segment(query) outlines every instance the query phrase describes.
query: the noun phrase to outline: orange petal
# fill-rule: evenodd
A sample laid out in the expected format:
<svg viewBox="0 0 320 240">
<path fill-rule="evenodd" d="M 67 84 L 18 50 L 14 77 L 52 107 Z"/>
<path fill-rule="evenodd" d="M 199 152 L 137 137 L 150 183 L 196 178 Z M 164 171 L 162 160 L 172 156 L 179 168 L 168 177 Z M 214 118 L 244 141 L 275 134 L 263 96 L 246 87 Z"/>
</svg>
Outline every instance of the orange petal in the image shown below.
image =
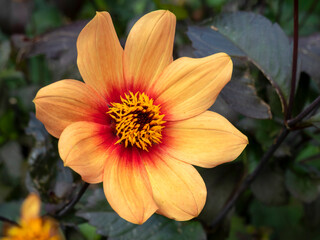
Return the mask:
<svg viewBox="0 0 320 240">
<path fill-rule="evenodd" d="M 114 142 L 116 141 L 112 133 L 112 131 L 108 126 L 90 122 L 77 122 L 70 125 L 62 132 L 58 145 L 60 157 L 64 161 L 64 165 L 69 167 L 75 171 L 81 176 L 83 180 L 89 183 L 98 183 L 103 181 L 103 172 L 105 163 L 110 155 L 109 150 L 110 146 L 113 146 Z"/>
<path fill-rule="evenodd" d="M 219 53 L 207 57 L 198 59 L 186 58 L 181 58 L 171 63 L 155 83 L 151 91 L 155 91 L 159 96 L 155 103 L 162 105 L 162 109 L 166 112 L 166 120 L 180 120 L 195 116 L 207 110 L 215 101 L 215 100 L 222 89 L 231 78 L 233 65 L 229 56 L 224 53 Z"/>
<path fill-rule="evenodd" d="M 166 67 L 172 62 L 172 55 L 176 20 L 175 15 L 168 11 L 162 10 L 158 10 L 145 15 L 136 22 L 130 32 L 125 46 L 124 57 L 124 62 L 125 78 L 135 87 L 143 91 L 145 87 L 152 83 L 163 70 Z"/>
<path fill-rule="evenodd" d="M 31 193 L 22 204 L 21 213 L 21 219 L 27 221 L 29 220 L 38 218 L 40 213 L 41 203 L 40 199 L 39 198 L 35 193 Z"/>
<path fill-rule="evenodd" d="M 123 70 L 122 63 L 123 51 L 114 28 L 110 15 L 106 12 L 97 12 L 95 17 L 86 25 L 79 35 L 77 42 L 78 57 L 77 60 L 79 70 L 85 82 L 93 87 L 105 97 L 108 99 L 112 99 L 112 92 L 114 91 L 114 87 L 119 87 L 123 86 Z"/>
<path fill-rule="evenodd" d="M 79 81 L 73 80 L 62 80 L 40 89 L 37 94 L 34 100 L 36 111 L 36 117 L 43 123 L 50 134 L 58 138 L 63 130 L 71 123 L 79 121 L 92 121 L 100 123 L 104 123 L 106 121 L 107 103 L 98 93 L 89 86 Z"/>
<path fill-rule="evenodd" d="M 104 187 L 104 191 L 107 199 L 112 208 L 119 214 L 119 216 L 130 222 L 137 224 L 143 224 L 158 208 L 155 203 L 152 196 L 152 192 L 146 171 L 144 166 L 137 151 L 133 149 L 122 149 L 118 147 L 108 159 L 105 166 L 103 183 Z"/>
<path fill-rule="evenodd" d="M 153 154 L 146 154 L 142 157 L 149 176 L 154 198 L 159 208 L 157 212 L 165 216 L 179 221 L 183 221 L 191 219 L 199 215 L 204 206 L 206 199 L 206 187 L 204 182 L 200 175 L 193 166 L 180 161 L 173 158 L 164 152 L 153 152 Z"/>
<path fill-rule="evenodd" d="M 216 113 L 209 111 L 207 111 L 195 117 L 185 120 L 172 123 L 172 125 L 167 127 L 165 133 L 168 137 L 168 141 L 162 145 L 165 151 L 174 157 L 185 162 L 202 167 L 210 168 L 226 162 L 232 161 L 238 157 L 244 149 L 248 143 L 247 137 L 234 127 L 227 119 Z"/>
</svg>

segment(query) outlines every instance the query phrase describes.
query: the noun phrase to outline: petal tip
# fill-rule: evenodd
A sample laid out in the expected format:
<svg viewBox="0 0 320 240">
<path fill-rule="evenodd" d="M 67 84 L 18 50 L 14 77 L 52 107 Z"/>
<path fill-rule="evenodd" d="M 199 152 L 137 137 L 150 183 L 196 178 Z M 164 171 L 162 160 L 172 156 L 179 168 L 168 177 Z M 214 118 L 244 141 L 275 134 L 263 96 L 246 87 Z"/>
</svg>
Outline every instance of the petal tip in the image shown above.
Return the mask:
<svg viewBox="0 0 320 240">
<path fill-rule="evenodd" d="M 224 52 L 220 52 L 213 55 L 217 55 L 217 57 L 225 57 L 231 60 L 231 57 L 226 53 Z"/>
<path fill-rule="evenodd" d="M 245 144 L 248 145 L 249 143 L 247 136 L 245 136 Z"/>
<path fill-rule="evenodd" d="M 216 59 L 220 59 L 221 62 L 222 60 L 224 64 L 225 62 L 225 66 L 227 66 L 232 69 L 233 67 L 233 62 L 231 58 L 228 54 L 224 52 L 219 52 L 221 53 L 212 54 L 214 55 L 209 56 L 209 58 L 212 57 Z"/>
<path fill-rule="evenodd" d="M 176 18 L 175 14 L 174 14 L 170 11 L 169 10 L 165 10 L 164 16 L 167 16 L 165 17 L 170 18 L 170 20 L 175 22 L 176 20 Z"/>
<path fill-rule="evenodd" d="M 159 19 L 163 18 L 170 21 L 170 20 L 174 20 L 175 22 L 176 18 L 175 13 L 174 15 L 171 11 L 162 9 L 163 10 L 157 10 L 150 13 L 149 14 L 159 15 L 160 16 Z"/>
<path fill-rule="evenodd" d="M 104 11 L 96 11 L 96 16 L 100 16 L 103 17 L 105 15 L 111 18 L 110 14 L 108 13 L 110 12 Z"/>
<path fill-rule="evenodd" d="M 36 193 L 30 193 L 29 195 L 23 203 L 22 206 L 21 211 L 21 215 L 22 219 L 27 220 L 39 217 L 41 205 L 41 201 L 39 197 Z"/>
<path fill-rule="evenodd" d="M 239 134 L 238 135 L 242 141 L 240 142 L 245 145 L 246 145 L 250 144 L 249 143 L 248 137 L 238 130 Z"/>
</svg>

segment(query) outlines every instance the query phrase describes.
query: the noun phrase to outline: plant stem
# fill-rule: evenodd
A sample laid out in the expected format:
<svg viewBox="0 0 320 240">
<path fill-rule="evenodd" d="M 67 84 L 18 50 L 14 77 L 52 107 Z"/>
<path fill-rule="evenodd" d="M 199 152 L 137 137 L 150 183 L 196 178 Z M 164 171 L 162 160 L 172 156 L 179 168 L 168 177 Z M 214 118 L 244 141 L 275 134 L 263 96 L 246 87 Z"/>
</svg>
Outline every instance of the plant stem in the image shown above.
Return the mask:
<svg viewBox="0 0 320 240">
<path fill-rule="evenodd" d="M 219 214 L 211 225 L 212 228 L 216 227 L 219 223 L 227 214 L 234 205 L 237 200 L 240 196 L 248 187 L 251 183 L 261 171 L 265 165 L 272 156 L 273 154 L 285 139 L 291 130 L 299 123 L 310 113 L 320 106 L 320 96 L 318 96 L 309 106 L 298 115 L 295 118 L 291 119 L 287 122 L 287 126 L 283 127 L 279 136 L 276 141 L 268 150 L 263 156 L 256 169 L 249 175 L 246 178 L 232 197 Z"/>
<path fill-rule="evenodd" d="M 288 121 L 287 123 L 290 128 L 295 126 L 295 125 L 301 121 L 310 113 L 318 107 L 320 106 L 320 96 L 318 96 L 310 105 L 299 114 L 295 117 L 289 120 Z"/>
<path fill-rule="evenodd" d="M 10 224 L 20 227 L 20 225 L 16 222 L 2 216 L 0 216 L 0 221 L 9 223 Z"/>
<path fill-rule="evenodd" d="M 91 184 L 84 182 L 80 190 L 76 196 L 75 196 L 73 200 L 66 205 L 60 210 L 58 212 L 55 217 L 59 218 L 61 217 L 71 210 L 72 210 L 75 205 L 80 199 L 85 192 L 89 186 Z"/>
<path fill-rule="evenodd" d="M 298 4 L 298 0 L 294 0 L 294 30 L 293 49 L 292 68 L 292 72 L 291 85 L 289 101 L 288 108 L 286 112 L 285 120 L 287 120 L 291 118 L 295 94 L 296 84 L 297 65 L 298 55 L 298 39 L 299 23 Z"/>
<path fill-rule="evenodd" d="M 285 127 L 283 127 L 281 133 L 274 144 L 273 144 L 263 156 L 256 169 L 249 175 L 246 178 L 238 189 L 232 197 L 212 223 L 211 227 L 216 227 L 219 223 L 227 214 L 234 205 L 237 200 L 239 197 L 247 188 L 255 178 L 261 171 L 265 165 L 272 156 L 274 153 L 285 139 L 289 133 L 289 129 Z"/>
<path fill-rule="evenodd" d="M 306 163 L 310 161 L 317 160 L 320 158 L 320 153 L 318 154 L 316 154 L 314 155 L 301 160 L 300 163 Z"/>
<path fill-rule="evenodd" d="M 295 117 L 291 119 L 291 116 L 293 107 L 294 99 L 296 84 L 297 62 L 298 54 L 298 0 L 294 0 L 294 41 L 293 52 L 292 73 L 291 86 L 289 102 L 287 110 L 285 114 L 285 124 L 283 127 L 279 136 L 275 142 L 268 150 L 263 156 L 256 169 L 249 175 L 245 179 L 240 186 L 215 219 L 211 225 L 212 228 L 215 228 L 220 222 L 228 213 L 242 193 L 244 192 L 256 177 L 262 170 L 268 161 L 272 156 L 288 135 L 290 131 L 294 129 L 301 121 L 313 111 L 317 109 L 320 105 L 320 95 L 305 109 L 299 114 Z"/>
</svg>

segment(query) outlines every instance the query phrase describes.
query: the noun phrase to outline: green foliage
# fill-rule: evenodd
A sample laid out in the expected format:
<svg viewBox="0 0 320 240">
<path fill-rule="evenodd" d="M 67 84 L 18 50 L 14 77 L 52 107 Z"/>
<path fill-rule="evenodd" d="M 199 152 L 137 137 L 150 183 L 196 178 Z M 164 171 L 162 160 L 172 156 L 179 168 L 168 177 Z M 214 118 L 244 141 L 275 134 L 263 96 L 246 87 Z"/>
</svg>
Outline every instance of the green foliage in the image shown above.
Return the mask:
<svg viewBox="0 0 320 240">
<path fill-rule="evenodd" d="M 292 203 L 286 206 L 277 207 L 264 205 L 256 201 L 251 204 L 249 212 L 252 219 L 253 225 L 259 227 L 266 227 L 270 229 L 275 239 L 302 239 L 303 234 L 302 229 L 303 229 L 299 223 L 301 218 L 303 214 L 303 210 L 301 205 L 294 203 Z"/>
<path fill-rule="evenodd" d="M 42 0 L 39 0 L 35 1 L 35 11 L 33 12 L 31 20 L 27 30 L 31 36 L 36 36 L 41 34 L 47 31 L 60 26 L 62 23 L 62 17 L 60 11 L 54 6 L 46 3 L 46 2 Z"/>
<path fill-rule="evenodd" d="M 309 168 L 297 165 L 296 165 L 294 170 L 290 170 L 288 169 L 286 173 L 286 184 L 288 189 L 293 196 L 302 201 L 308 203 L 315 201 L 318 196 L 320 192 L 320 176 L 317 170 L 313 171 Z"/>
<path fill-rule="evenodd" d="M 79 224 L 79 229 L 82 234 L 87 238 L 85 239 L 100 240 L 101 238 L 101 236 L 96 233 L 96 228 L 91 225 L 87 223 L 85 223 L 80 225 Z"/>
<path fill-rule="evenodd" d="M 293 15 L 293 1 L 289 0 L 280 1 L 268 0 L 267 3 L 268 7 L 265 12 L 266 16 L 273 21 L 279 22 L 285 32 L 289 35 L 293 35 L 293 23 L 294 22 L 290 21 Z M 315 1 L 300 1 L 299 4 L 299 13 L 300 27 L 299 31 L 301 35 L 309 35 L 315 32 L 319 28 L 320 10 L 320 5 Z"/>
<path fill-rule="evenodd" d="M 111 209 L 106 200 L 104 194 L 101 190 L 97 190 L 88 200 L 88 204 L 76 214 L 86 219 L 87 219 L 89 223 L 96 227 L 99 234 L 110 237 L 116 240 L 129 240 L 133 239 L 140 240 L 167 240 L 182 239 L 189 240 L 187 239 L 201 240 L 206 239 L 205 233 L 200 223 L 198 222 L 178 222 L 171 220 L 159 215 L 154 215 L 145 223 L 141 226 L 129 223 L 121 218 Z"/>
<path fill-rule="evenodd" d="M 81 240 L 130 239 L 141 240 L 184 239 L 188 240 L 223 239 L 234 240 L 301 239 L 320 240 L 320 138 L 319 134 L 320 122 L 319 104 L 296 125 L 292 126 L 283 116 L 287 108 L 291 83 L 293 16 L 294 1 L 265 1 L 187 0 L 183 1 L 157 0 L 118 0 L 18 1 L 0 0 L 0 216 L 16 221 L 19 217 L 21 203 L 30 191 L 39 192 L 43 203 L 43 213 L 57 218 L 68 240 Z M 133 23 L 142 15 L 155 9 L 168 9 L 176 15 L 178 21 L 174 57 L 181 56 L 203 57 L 219 52 L 227 52 L 232 58 L 234 68 L 232 79 L 222 91 L 214 106 L 217 111 L 226 117 L 249 138 L 249 144 L 241 156 L 234 162 L 221 165 L 211 169 L 197 168 L 207 185 L 207 202 L 200 216 L 188 222 L 178 222 L 156 214 L 141 226 L 129 223 L 119 217 L 110 207 L 99 185 L 90 187 L 78 203 L 66 214 L 59 216 L 59 212 L 77 196 L 80 188 L 80 176 L 64 166 L 58 154 L 57 140 L 50 136 L 42 124 L 35 118 L 33 100 L 38 89 L 55 81 L 68 78 L 81 79 L 76 63 L 77 58 L 76 41 L 80 31 L 94 15 L 96 11 L 109 11 L 122 45 Z M 308 107 L 320 94 L 320 4 L 315 1 L 299 1 L 300 29 L 297 86 L 292 116 L 296 116 Z M 290 128 L 290 134 L 261 167 L 261 160 L 275 143 L 284 126 Z M 248 177 L 253 176 L 225 218 L 213 225 L 219 215 L 239 192 Z M 259 166 L 262 170 L 253 175 Z M 0 220 L 0 229 L 4 226 Z"/>
<path fill-rule="evenodd" d="M 269 165 L 263 169 L 263 170 L 256 178 L 251 185 L 251 189 L 255 197 L 261 202 L 267 205 L 282 205 L 288 203 L 289 196 L 285 184 L 285 179 L 283 171 L 279 169 L 272 169 Z"/>
<path fill-rule="evenodd" d="M 20 217 L 20 207 L 22 202 L 20 201 L 12 201 L 8 203 L 2 203 L 0 204 L 0 208 L 1 216 L 14 220 L 18 220 Z"/>
<path fill-rule="evenodd" d="M 237 69 L 239 63 L 236 60 L 234 66 L 235 66 L 233 74 L 232 79 L 225 87 L 221 92 L 222 97 L 228 104 L 232 109 L 246 116 L 259 119 L 267 119 L 272 117 L 269 105 L 260 98 L 257 93 L 252 76 L 250 76 L 249 69 L 245 68 L 245 70 L 241 69 Z"/>
<path fill-rule="evenodd" d="M 189 27 L 188 35 L 192 41 L 197 54 L 201 56 L 212 54 L 219 52 L 225 52 L 234 57 L 245 57 L 261 70 L 268 80 L 272 83 L 278 93 L 283 105 L 288 98 L 290 86 L 289 88 L 291 75 L 292 49 L 288 38 L 278 24 L 273 24 L 267 19 L 260 15 L 244 12 L 235 12 L 237 13 L 224 14 L 214 20 L 210 27 L 201 28 L 197 27 Z M 211 44 L 213 42 L 216 44 Z"/>
<path fill-rule="evenodd" d="M 223 208 L 223 207 L 232 194 L 238 186 L 238 183 L 241 182 L 244 173 L 243 164 L 239 163 L 234 163 L 224 164 L 216 167 L 212 169 L 198 169 L 205 182 L 208 190 L 207 201 L 204 209 L 199 218 L 206 222 L 213 222 L 215 218 Z"/>
<path fill-rule="evenodd" d="M 165 1 L 155 0 L 154 0 L 155 4 L 156 4 L 157 8 L 162 9 L 167 9 L 175 14 L 178 20 L 184 19 L 188 17 L 188 13 L 184 6 L 181 4 L 182 5 L 178 5 L 167 3 L 162 3 Z"/>
<path fill-rule="evenodd" d="M 270 239 L 272 232 L 272 230 L 268 227 L 256 227 L 252 225 L 245 225 L 245 221 L 241 218 L 236 215 L 232 217 L 231 222 L 231 228 L 229 237 L 227 238 L 228 240 L 249 239 L 257 239 L 266 240 Z"/>
<path fill-rule="evenodd" d="M 320 128 L 320 112 L 316 114 L 309 119 L 308 122 L 314 125 L 315 127 Z"/>
</svg>

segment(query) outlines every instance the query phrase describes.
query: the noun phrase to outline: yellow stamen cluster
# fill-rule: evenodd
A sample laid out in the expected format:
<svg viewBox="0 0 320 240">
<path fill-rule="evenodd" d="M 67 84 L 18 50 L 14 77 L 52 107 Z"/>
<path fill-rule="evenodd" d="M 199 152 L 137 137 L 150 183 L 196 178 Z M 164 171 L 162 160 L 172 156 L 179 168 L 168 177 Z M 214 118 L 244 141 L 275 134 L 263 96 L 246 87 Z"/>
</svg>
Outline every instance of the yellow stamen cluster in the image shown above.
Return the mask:
<svg viewBox="0 0 320 240">
<path fill-rule="evenodd" d="M 136 146 L 144 150 L 148 151 L 148 147 L 150 147 L 154 144 L 160 143 L 162 136 L 161 132 L 164 127 L 163 125 L 165 122 L 163 119 L 164 115 L 160 115 L 160 105 L 153 105 L 153 99 L 151 99 L 144 93 L 138 92 L 134 94 L 130 91 L 129 94 L 125 94 L 125 98 L 121 98 L 121 103 L 112 103 L 107 113 L 112 117 L 115 122 L 115 131 L 119 139 L 116 143 L 124 143 L 126 148 L 129 144 L 132 146 Z"/>
<path fill-rule="evenodd" d="M 59 232 L 57 224 L 50 219 L 35 218 L 27 221 L 22 221 L 19 226 L 13 226 L 8 229 L 7 232 L 3 238 L 0 238 L 2 240 L 62 240 L 62 238 Z"/>
</svg>

